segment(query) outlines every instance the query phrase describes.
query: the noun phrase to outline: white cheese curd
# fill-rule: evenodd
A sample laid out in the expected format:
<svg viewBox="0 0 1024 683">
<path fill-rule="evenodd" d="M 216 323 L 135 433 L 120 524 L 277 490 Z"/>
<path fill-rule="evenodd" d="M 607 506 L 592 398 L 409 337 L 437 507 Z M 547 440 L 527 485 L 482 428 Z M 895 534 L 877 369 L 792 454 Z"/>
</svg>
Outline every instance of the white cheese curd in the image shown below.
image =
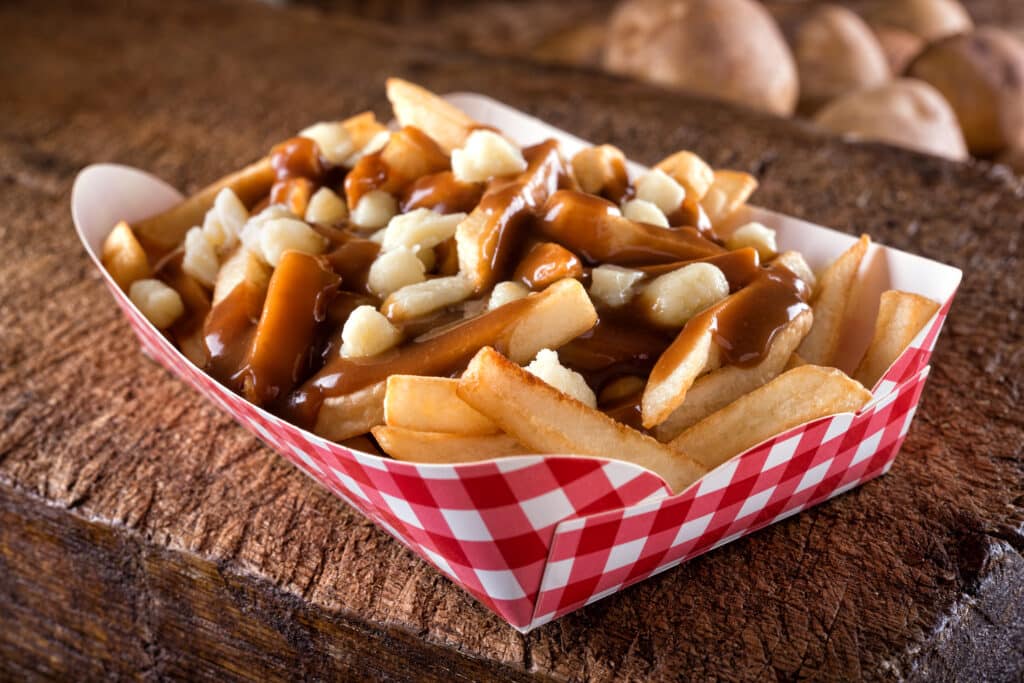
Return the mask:
<svg viewBox="0 0 1024 683">
<path fill-rule="evenodd" d="M 166 329 L 185 313 L 184 304 L 178 292 L 160 280 L 152 279 L 142 279 L 133 283 L 128 291 L 130 299 L 150 322 L 159 329 Z"/>
<path fill-rule="evenodd" d="M 352 154 L 356 152 L 354 142 L 342 122 L 319 122 L 301 131 L 298 135 L 312 140 L 317 143 L 320 154 L 325 160 L 334 165 L 343 165 Z"/>
<path fill-rule="evenodd" d="M 398 212 L 398 204 L 396 198 L 390 194 L 381 190 L 374 190 L 362 196 L 351 211 L 351 221 L 360 228 L 371 229 L 384 227 Z"/>
<path fill-rule="evenodd" d="M 677 210 L 686 197 L 685 189 L 671 177 L 659 169 L 654 169 L 642 176 L 636 183 L 636 198 L 650 202 L 656 205 L 667 216 Z"/>
<path fill-rule="evenodd" d="M 426 269 L 423 263 L 411 249 L 400 248 L 381 253 L 372 263 L 368 273 L 367 284 L 371 291 L 379 296 L 384 297 L 406 286 L 424 281 Z"/>
<path fill-rule="evenodd" d="M 262 227 L 259 238 L 260 249 L 265 261 L 272 266 L 277 267 L 284 252 L 291 250 L 314 255 L 322 253 L 327 245 L 325 238 L 318 233 L 303 221 L 293 218 L 279 218 L 268 220 Z"/>
<path fill-rule="evenodd" d="M 597 402 L 595 394 L 580 374 L 561 365 L 557 352 L 549 349 L 541 349 L 531 363 L 526 366 L 525 370 L 561 392 L 592 408 L 596 408 Z"/>
<path fill-rule="evenodd" d="M 661 227 L 669 228 L 669 222 L 666 216 L 658 206 L 649 201 L 641 199 L 634 199 L 623 203 L 622 208 L 622 214 L 624 217 L 634 221 L 655 225 Z"/>
<path fill-rule="evenodd" d="M 756 249 L 762 261 L 769 260 L 775 256 L 777 252 L 776 231 L 758 222 L 751 222 L 740 227 L 727 237 L 725 241 L 727 247 L 732 250 L 748 247 L 752 247 Z"/>
<path fill-rule="evenodd" d="M 613 265 L 602 265 L 592 269 L 590 292 L 591 298 L 612 307 L 619 307 L 631 300 L 635 293 L 635 286 L 644 276 L 644 272 Z"/>
<path fill-rule="evenodd" d="M 452 150 L 451 163 L 453 174 L 457 180 L 465 182 L 483 182 L 495 177 L 512 175 L 526 171 L 527 164 L 520 149 L 499 134 L 488 130 L 476 130 L 469 135 L 463 148 Z"/>
<path fill-rule="evenodd" d="M 344 200 L 328 187 L 321 187 L 311 197 L 306 208 L 305 219 L 307 223 L 317 223 L 325 225 L 334 225 L 343 221 L 348 217 L 348 209 Z"/>
<path fill-rule="evenodd" d="M 364 357 L 376 355 L 397 345 L 401 338 L 401 332 L 387 318 L 370 305 L 362 305 L 353 310 L 344 324 L 341 335 L 343 341 L 340 351 L 341 357 Z"/>
<path fill-rule="evenodd" d="M 641 291 L 640 298 L 652 321 L 657 324 L 672 327 L 681 326 L 696 314 L 728 296 L 729 292 L 729 284 L 723 272 L 714 265 L 706 263 L 694 263 L 655 278 Z"/>
</svg>

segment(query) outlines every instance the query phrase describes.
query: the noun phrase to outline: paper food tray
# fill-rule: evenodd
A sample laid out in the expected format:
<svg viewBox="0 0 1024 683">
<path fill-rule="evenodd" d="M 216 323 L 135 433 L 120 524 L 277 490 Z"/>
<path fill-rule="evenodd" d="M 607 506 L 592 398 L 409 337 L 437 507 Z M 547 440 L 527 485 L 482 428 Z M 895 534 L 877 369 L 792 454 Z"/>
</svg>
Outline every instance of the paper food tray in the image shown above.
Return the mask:
<svg viewBox="0 0 1024 683">
<path fill-rule="evenodd" d="M 417 465 L 348 449 L 296 427 L 252 405 L 199 370 L 143 317 L 101 266 L 99 256 L 105 237 L 118 220 L 137 221 L 170 207 L 182 198 L 178 191 L 144 172 L 123 166 L 102 163 L 82 170 L 72 191 L 72 213 L 79 236 L 148 355 L 210 399 L 294 465 L 361 512 L 523 633 L 648 577 L 842 493 L 888 471 L 907 432 L 929 371 L 929 358 L 961 277 L 959 270 L 884 246 L 873 245 L 862 268 L 862 284 L 853 294 L 858 313 L 854 332 L 846 336 L 843 358 L 855 360 L 868 344 L 881 291 L 892 288 L 918 293 L 944 304 L 873 390 L 874 399 L 857 414 L 841 414 L 802 425 L 770 439 L 721 465 L 682 493 L 672 495 L 658 475 L 623 461 L 571 456 L 520 456 L 463 465 Z M 780 250 L 798 249 L 817 270 L 854 243 L 851 236 L 751 206 L 738 219 L 759 221 L 777 230 Z M 461 93 L 447 97 L 476 120 L 500 129 L 523 145 L 555 137 L 570 156 L 586 142 L 481 95 Z"/>
</svg>

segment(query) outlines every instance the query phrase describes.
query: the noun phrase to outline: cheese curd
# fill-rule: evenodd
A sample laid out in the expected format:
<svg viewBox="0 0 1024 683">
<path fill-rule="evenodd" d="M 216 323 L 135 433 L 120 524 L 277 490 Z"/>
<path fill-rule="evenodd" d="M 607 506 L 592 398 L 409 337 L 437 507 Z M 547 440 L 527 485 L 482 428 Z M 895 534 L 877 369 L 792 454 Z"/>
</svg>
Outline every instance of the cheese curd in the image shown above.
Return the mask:
<svg viewBox="0 0 1024 683">
<path fill-rule="evenodd" d="M 259 240 L 260 250 L 265 261 L 276 268 L 282 256 L 286 251 L 293 250 L 315 255 L 323 252 L 326 247 L 326 240 L 319 234 L 303 221 L 293 218 L 276 218 L 265 222 L 260 231 Z"/>
<path fill-rule="evenodd" d="M 520 149 L 499 134 L 488 130 L 476 130 L 469 135 L 463 148 L 451 150 L 451 165 L 454 176 L 457 180 L 465 182 L 483 182 L 495 177 L 512 175 L 526 171 L 527 164 Z"/>
<path fill-rule="evenodd" d="M 398 247 L 428 249 L 434 247 L 455 235 L 458 224 L 466 217 L 466 213 L 440 214 L 428 209 L 420 208 L 407 213 L 394 216 L 388 223 L 383 236 L 382 246 L 386 251 Z"/>
<path fill-rule="evenodd" d="M 259 213 L 251 216 L 245 224 L 240 234 L 240 240 L 244 248 L 256 255 L 262 260 L 263 256 L 260 244 L 260 235 L 264 224 L 273 219 L 280 218 L 292 218 L 296 217 L 284 205 L 274 204 L 267 207 Z"/>
<path fill-rule="evenodd" d="M 159 329 L 165 329 L 170 326 L 185 313 L 183 302 L 178 292 L 160 280 L 152 279 L 142 279 L 133 283 L 129 290 L 129 296 L 131 300 L 151 323 Z"/>
<path fill-rule="evenodd" d="M 758 222 L 751 222 L 740 227 L 725 239 L 727 248 L 734 250 L 748 247 L 752 247 L 756 249 L 762 261 L 772 259 L 777 254 L 776 231 Z"/>
<path fill-rule="evenodd" d="M 203 231 L 208 242 L 217 250 L 222 253 L 232 250 L 237 245 L 239 237 L 249 217 L 248 212 L 244 205 L 234 192 L 229 188 L 223 188 L 216 196 L 213 207 L 204 216 Z"/>
<path fill-rule="evenodd" d="M 391 293 L 383 303 L 382 309 L 387 317 L 394 322 L 428 314 L 464 300 L 473 293 L 473 282 L 461 275 L 436 278 L 405 286 Z"/>
<path fill-rule="evenodd" d="M 644 276 L 644 272 L 613 265 L 602 265 L 592 269 L 590 292 L 591 298 L 613 307 L 619 307 L 631 300 L 635 293 L 634 287 Z"/>
<path fill-rule="evenodd" d="M 348 216 L 348 208 L 344 200 L 328 187 L 321 187 L 310 198 L 305 214 L 305 220 L 309 223 L 317 223 L 327 225 L 335 225 L 345 220 Z"/>
<path fill-rule="evenodd" d="M 396 198 L 390 194 L 381 190 L 374 190 L 361 197 L 351 212 L 351 221 L 360 228 L 373 229 L 384 227 L 398 212 L 398 204 Z"/>
<path fill-rule="evenodd" d="M 525 370 L 561 392 L 592 408 L 596 408 L 597 402 L 595 394 L 580 374 L 563 366 L 560 362 L 557 352 L 549 349 L 541 349 L 537 354 L 534 360 L 526 366 Z"/>
<path fill-rule="evenodd" d="M 658 206 L 649 201 L 641 199 L 633 199 L 622 204 L 622 215 L 627 218 L 634 221 L 655 225 L 661 227 L 669 228 L 669 222 L 666 216 Z"/>
<path fill-rule="evenodd" d="M 370 305 L 363 305 L 354 309 L 344 324 L 341 334 L 342 342 L 340 353 L 342 357 L 366 357 L 381 353 L 397 345 L 401 339 L 401 332 L 383 315 Z"/>
<path fill-rule="evenodd" d="M 530 291 L 524 284 L 514 281 L 505 281 L 496 284 L 493 289 L 489 298 L 487 308 L 488 311 L 493 310 L 510 302 L 524 298 L 529 295 Z"/>
<path fill-rule="evenodd" d="M 635 186 L 636 198 L 653 203 L 666 215 L 673 213 L 679 208 L 686 196 L 686 191 L 679 183 L 660 169 L 653 169 L 638 179 Z"/>
<path fill-rule="evenodd" d="M 355 143 L 342 122 L 319 122 L 301 131 L 298 136 L 310 139 L 317 143 L 319 152 L 323 159 L 334 165 L 343 165 L 350 156 L 356 151 Z"/>
<path fill-rule="evenodd" d="M 185 273 L 191 276 L 208 288 L 212 288 L 219 269 L 219 262 L 215 248 L 207 238 L 202 228 L 197 226 L 190 229 L 186 234 L 184 242 L 184 253 L 182 263 L 182 268 Z"/>
<path fill-rule="evenodd" d="M 424 281 L 426 269 L 423 263 L 411 249 L 399 248 L 390 251 L 382 252 L 373 262 L 368 272 L 367 283 L 370 290 L 379 296 L 384 297 L 404 287 Z"/>
<path fill-rule="evenodd" d="M 671 327 L 681 326 L 698 313 L 727 297 L 729 293 L 729 284 L 723 272 L 714 265 L 706 263 L 694 263 L 653 279 L 643 290 L 640 296 L 649 317 L 655 324 Z"/>
</svg>

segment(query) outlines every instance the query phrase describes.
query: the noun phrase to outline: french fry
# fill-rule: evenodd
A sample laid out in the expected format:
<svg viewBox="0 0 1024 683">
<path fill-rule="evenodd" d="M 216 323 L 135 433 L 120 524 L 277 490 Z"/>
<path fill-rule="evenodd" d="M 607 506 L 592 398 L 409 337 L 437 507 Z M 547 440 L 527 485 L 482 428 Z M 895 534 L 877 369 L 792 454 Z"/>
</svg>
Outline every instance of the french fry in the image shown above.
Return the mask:
<svg viewBox="0 0 1024 683">
<path fill-rule="evenodd" d="M 343 438 L 364 432 L 383 422 L 386 377 L 397 374 L 441 374 L 466 361 L 481 347 L 491 345 L 501 348 L 517 363 L 527 363 L 543 348 L 556 349 L 593 327 L 597 320 L 597 312 L 580 281 L 567 279 L 558 282 L 544 290 L 481 315 L 461 325 L 414 345 L 404 347 L 372 367 L 372 384 L 380 388 L 369 392 L 359 385 L 334 397 L 325 399 L 315 418 L 314 430 L 318 435 L 332 439 Z M 351 361 L 339 357 L 330 362 L 299 391 L 315 391 L 315 383 L 324 376 L 340 372 L 343 376 Z M 374 365 L 366 359 L 361 359 L 362 371 L 367 372 L 366 365 Z M 314 416 L 296 415 L 297 419 L 314 421 Z"/>
<path fill-rule="evenodd" d="M 557 188 L 563 166 L 558 142 L 551 140 L 536 148 L 530 159 L 528 168 L 517 179 L 514 186 L 506 186 L 493 193 L 485 194 L 479 205 L 458 225 L 455 236 L 460 269 L 472 281 L 477 292 L 482 292 L 495 284 L 501 270 L 506 266 L 523 224 L 530 216 L 530 210 L 541 206 Z"/>
<path fill-rule="evenodd" d="M 294 387 L 304 363 L 317 325 L 317 302 L 339 285 L 340 279 L 328 266 L 324 259 L 297 251 L 291 250 L 285 252 L 269 281 L 266 298 L 247 356 L 243 393 L 248 400 L 257 405 L 261 405 L 287 393 Z"/>
<path fill-rule="evenodd" d="M 448 378 L 407 375 L 393 375 L 388 378 L 384 406 L 385 425 L 423 432 L 436 432 L 474 436 L 494 435 L 500 431 L 493 422 L 460 399 L 457 394 L 458 380 Z"/>
<path fill-rule="evenodd" d="M 131 284 L 137 280 L 148 278 L 152 273 L 146 254 L 127 222 L 121 221 L 114 227 L 105 240 L 102 248 L 101 259 L 104 266 L 121 289 L 127 291 Z"/>
<path fill-rule="evenodd" d="M 270 268 L 258 257 L 240 244 L 235 250 L 220 266 L 214 286 L 212 304 L 215 306 L 223 300 L 240 284 L 246 283 L 256 291 L 266 291 L 270 276 Z"/>
<path fill-rule="evenodd" d="M 423 431 L 391 426 L 376 426 L 371 431 L 383 451 L 397 460 L 427 464 L 453 464 L 475 462 L 496 458 L 525 454 L 529 452 L 512 437 L 505 434 L 473 435 Z"/>
<path fill-rule="evenodd" d="M 800 314 L 777 332 L 765 357 L 756 365 L 749 367 L 731 365 L 719 368 L 697 379 L 687 393 L 685 402 L 664 421 L 655 428 L 655 435 L 662 442 L 669 441 L 696 423 L 779 375 L 785 368 L 794 351 L 811 327 L 814 313 L 808 310 Z"/>
<path fill-rule="evenodd" d="M 136 223 L 133 227 L 142 245 L 160 255 L 170 251 L 177 246 L 191 227 L 202 224 L 206 213 L 213 205 L 217 194 L 225 187 L 230 188 L 247 208 L 251 208 L 268 194 L 276 179 L 276 174 L 271 164 L 271 158 L 267 156 L 234 173 L 228 175 L 207 186 L 166 211 Z M 372 112 L 364 112 L 344 120 L 342 124 L 351 138 L 356 149 L 362 148 L 376 133 L 386 129 L 376 119 Z"/>
<path fill-rule="evenodd" d="M 699 202 L 707 193 L 715 182 L 715 172 L 703 159 L 691 151 L 681 150 L 660 161 L 655 167 L 664 172 L 685 188 L 687 197 Z"/>
<path fill-rule="evenodd" d="M 275 173 L 268 156 L 236 172 L 218 180 L 166 211 L 136 223 L 133 227 L 142 244 L 158 253 L 166 253 L 180 244 L 186 232 L 193 226 L 202 225 L 205 214 L 211 208 L 218 193 L 225 187 L 232 189 L 246 207 L 251 207 L 269 192 L 275 180 Z"/>
<path fill-rule="evenodd" d="M 700 316 L 689 323 L 677 339 L 662 355 L 651 372 L 641 400 L 641 411 L 644 427 L 651 428 L 663 422 L 685 402 L 688 391 L 700 375 L 718 368 L 720 364 L 719 348 L 713 341 L 715 316 Z"/>
<path fill-rule="evenodd" d="M 730 170 L 715 170 L 714 175 L 714 180 L 700 202 L 712 224 L 716 226 L 744 204 L 758 187 L 758 181 L 751 175 L 743 172 Z"/>
<path fill-rule="evenodd" d="M 699 235 L 692 229 L 669 230 L 656 226 L 633 221 L 620 215 L 616 206 L 600 198 L 569 190 L 559 190 L 550 196 L 535 227 L 541 235 L 587 257 L 588 261 L 627 266 L 642 266 L 680 260 L 691 260 L 726 253 L 723 248 Z"/>
<path fill-rule="evenodd" d="M 850 301 L 850 296 L 862 262 L 870 243 L 870 238 L 863 234 L 860 239 L 822 272 L 818 280 L 816 293 L 812 301 L 812 307 L 814 311 L 814 322 L 809 333 L 804 339 L 797 351 L 808 364 L 825 366 L 833 364 L 840 344 L 842 327 Z"/>
<path fill-rule="evenodd" d="M 692 458 L 702 466 L 711 469 L 764 440 L 799 425 L 825 416 L 856 411 L 870 400 L 871 394 L 861 385 L 837 369 L 806 365 L 782 374 L 697 423 L 667 445 Z"/>
<path fill-rule="evenodd" d="M 343 120 L 342 124 L 352 141 L 354 150 L 359 150 L 363 148 L 379 133 L 388 129 L 377 120 L 375 114 L 371 111 L 366 111 Z"/>
<path fill-rule="evenodd" d="M 703 474 L 704 470 L 687 457 L 564 394 L 524 370 L 490 347 L 484 347 L 473 359 L 459 381 L 458 396 L 488 417 L 527 448 L 542 453 L 587 455 L 616 458 L 650 469 L 662 477 L 673 491 L 681 491 Z"/>
<path fill-rule="evenodd" d="M 317 415 L 314 430 L 317 435 L 335 441 L 342 441 L 370 432 L 373 427 L 380 425 L 384 422 L 384 400 L 386 389 L 386 381 L 381 381 L 346 395 L 328 398 L 324 400 Z"/>
<path fill-rule="evenodd" d="M 866 387 L 873 388 L 892 364 L 938 310 L 940 306 L 937 302 L 922 296 L 900 291 L 891 290 L 882 293 L 873 337 L 853 377 Z"/>
<path fill-rule="evenodd" d="M 420 129 L 433 139 L 448 153 L 463 146 L 467 137 L 478 124 L 461 111 L 436 95 L 422 87 L 398 78 L 389 78 L 386 82 L 386 92 L 396 118 L 402 126 L 413 126 Z"/>
</svg>

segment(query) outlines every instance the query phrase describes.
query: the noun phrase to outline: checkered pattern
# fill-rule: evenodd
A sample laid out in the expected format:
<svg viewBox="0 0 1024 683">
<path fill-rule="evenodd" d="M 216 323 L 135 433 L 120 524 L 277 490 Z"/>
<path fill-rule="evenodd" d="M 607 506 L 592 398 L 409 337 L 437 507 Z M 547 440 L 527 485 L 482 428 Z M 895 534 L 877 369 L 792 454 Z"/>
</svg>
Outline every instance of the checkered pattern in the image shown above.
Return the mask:
<svg viewBox="0 0 1024 683">
<path fill-rule="evenodd" d="M 311 477 L 372 520 L 519 630 L 527 631 L 632 584 L 848 490 L 888 470 L 906 434 L 929 370 L 927 362 L 951 302 L 951 298 L 878 384 L 873 401 L 857 415 L 838 415 L 794 428 L 725 463 L 685 491 L 673 496 L 658 476 L 624 462 L 565 456 L 529 456 L 462 465 L 416 465 L 353 451 L 284 422 L 229 391 L 186 360 L 160 332 L 152 327 L 104 272 L 109 287 L 142 344 L 145 352 L 216 404 Z"/>
</svg>

